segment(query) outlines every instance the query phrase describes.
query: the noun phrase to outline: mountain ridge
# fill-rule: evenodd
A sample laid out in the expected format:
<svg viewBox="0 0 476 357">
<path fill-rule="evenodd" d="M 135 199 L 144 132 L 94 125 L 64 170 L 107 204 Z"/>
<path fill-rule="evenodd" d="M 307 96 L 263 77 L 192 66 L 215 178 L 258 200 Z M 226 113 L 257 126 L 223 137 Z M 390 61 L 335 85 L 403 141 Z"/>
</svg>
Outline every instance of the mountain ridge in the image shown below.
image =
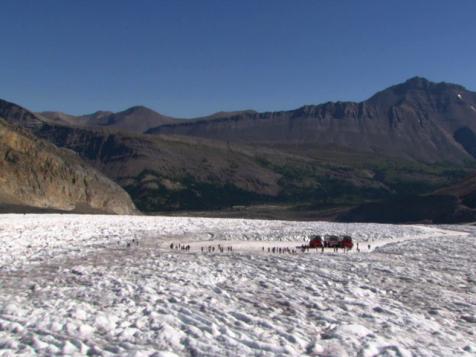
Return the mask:
<svg viewBox="0 0 476 357">
<path fill-rule="evenodd" d="M 100 110 L 90 114 L 75 116 L 60 112 L 47 111 L 38 113 L 39 116 L 46 118 L 47 121 L 51 121 L 60 125 L 70 125 L 84 127 L 107 127 L 115 129 L 141 133 L 152 127 L 175 122 L 177 119 L 166 116 L 152 110 L 152 109 L 139 105 L 131 107 L 119 112 L 102 111 Z"/>
<path fill-rule="evenodd" d="M 123 187 L 131 196 L 137 206 L 146 212 L 220 209 L 237 205 L 277 204 L 292 207 L 294 213 L 307 211 L 306 218 L 323 216 L 318 212 L 326 211 L 326 218 L 362 204 L 412 195 L 425 195 L 454 184 L 476 171 L 476 131 L 473 105 L 476 95 L 458 85 L 431 82 L 419 76 L 379 92 L 362 102 L 329 102 L 318 105 L 309 105 L 288 111 L 260 113 L 252 110 L 216 113 L 203 118 L 163 122 L 157 127 L 140 132 L 154 121 L 147 118 L 152 109 L 136 106 L 117 113 L 98 111 L 80 119 L 65 115 L 23 113 L 18 107 L 10 117 L 12 123 L 28 126 L 30 131 L 40 138 L 76 153 L 89 164 Z"/>
<path fill-rule="evenodd" d="M 139 133 L 183 135 L 246 143 L 271 144 L 278 142 L 295 143 L 306 142 L 321 146 L 335 145 L 365 152 L 383 152 L 387 155 L 428 162 L 472 160 L 476 154 L 473 150 L 467 150 L 465 143 L 459 141 L 456 135 L 457 130 L 462 129 L 476 133 L 476 94 L 459 85 L 446 82 L 432 82 L 418 75 L 400 83 L 389 87 L 360 102 L 344 101 L 327 102 L 320 104 L 304 105 L 293 110 L 259 112 L 252 110 L 245 110 L 229 112 L 219 112 L 206 116 L 188 119 L 181 119 L 163 115 L 149 108 L 142 106 L 134 106 L 116 113 L 102 111 L 80 116 L 72 116 L 64 113 L 44 112 L 40 115 L 61 125 L 88 127 L 102 127 Z M 448 120 L 448 116 L 464 117 L 470 115 L 473 119 L 460 122 Z M 467 108 L 457 108 L 467 100 Z M 456 113 L 443 113 L 451 109 Z"/>
<path fill-rule="evenodd" d="M 317 105 L 307 105 L 294 110 L 273 112 L 238 114 L 213 120 L 205 118 L 192 121 L 183 121 L 159 126 L 148 130 L 148 134 L 165 134 L 194 136 L 238 142 L 262 144 L 277 143 L 308 143 L 321 146 L 330 145 L 337 145 L 366 152 L 378 152 L 426 162 L 472 160 L 473 156 L 454 136 L 456 130 L 464 128 L 476 133 L 476 93 L 467 91 L 464 87 L 444 82 L 435 83 L 419 77 L 415 77 L 405 82 L 391 87 L 379 92 L 362 102 L 328 102 Z"/>
</svg>

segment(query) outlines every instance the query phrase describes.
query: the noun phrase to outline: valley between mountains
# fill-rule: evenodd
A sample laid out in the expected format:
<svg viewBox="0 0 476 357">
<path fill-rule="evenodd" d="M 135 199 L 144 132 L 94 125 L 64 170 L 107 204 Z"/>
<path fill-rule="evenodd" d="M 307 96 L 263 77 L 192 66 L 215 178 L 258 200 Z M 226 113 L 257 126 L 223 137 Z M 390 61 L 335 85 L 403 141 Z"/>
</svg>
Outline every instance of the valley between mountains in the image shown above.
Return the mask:
<svg viewBox="0 0 476 357">
<path fill-rule="evenodd" d="M 38 156 L 33 166 L 28 160 L 32 157 L 22 157 L 5 134 L 0 139 L 3 148 L 3 179 L 11 183 L 0 191 L 0 210 L 9 211 L 53 210 L 76 212 L 144 213 L 148 214 L 174 212 L 179 214 L 242 217 L 321 219 L 348 221 L 403 222 L 427 222 L 442 223 L 475 221 L 476 211 L 476 93 L 456 84 L 432 82 L 423 78 L 416 77 L 377 93 L 363 102 L 331 102 L 318 105 L 307 105 L 295 110 L 260 113 L 251 110 L 217 113 L 207 117 L 192 119 L 180 119 L 160 114 L 143 106 L 136 106 L 121 112 L 99 111 L 90 115 L 75 116 L 58 112 L 35 113 L 11 102 L 0 101 L 1 125 L 12 135 L 29 138 L 40 152 L 52 150 L 66 167 L 82 166 L 82 179 L 76 173 L 52 174 L 45 183 L 40 179 L 52 159 Z M 37 188 L 28 193 L 32 200 L 22 199 L 22 192 L 32 185 L 33 177 Z M 105 189 L 96 189 L 95 180 L 104 184 Z M 51 192 L 48 196 L 57 198 L 46 200 L 44 192 Z"/>
</svg>

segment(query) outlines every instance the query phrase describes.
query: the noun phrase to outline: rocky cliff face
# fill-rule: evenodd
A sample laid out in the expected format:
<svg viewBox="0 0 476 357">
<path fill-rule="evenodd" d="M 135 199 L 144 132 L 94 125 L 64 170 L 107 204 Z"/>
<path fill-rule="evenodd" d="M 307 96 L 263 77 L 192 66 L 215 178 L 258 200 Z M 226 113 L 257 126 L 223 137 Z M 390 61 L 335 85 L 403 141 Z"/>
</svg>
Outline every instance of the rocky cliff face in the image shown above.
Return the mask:
<svg viewBox="0 0 476 357">
<path fill-rule="evenodd" d="M 11 125 L 0 118 L 0 205 L 10 205 L 54 209 L 68 211 L 126 214 L 136 213 L 135 207 L 127 194 L 117 185 L 84 163 L 76 154 L 58 148 L 53 145 L 35 137 L 25 130 Z"/>
<path fill-rule="evenodd" d="M 471 92 L 460 86 L 446 83 L 435 83 L 417 77 L 378 93 L 366 101 L 360 103 L 348 102 L 329 103 L 307 106 L 291 111 L 260 113 L 246 112 L 213 118 L 162 125 L 147 132 L 158 134 L 186 135 L 238 142 L 265 144 L 303 144 L 318 147 L 339 147 L 357 151 L 381 154 L 427 162 L 473 160 L 473 153 L 466 150 L 467 142 L 464 146 L 456 132 L 463 128 L 470 132 L 476 132 L 476 93 Z"/>
</svg>

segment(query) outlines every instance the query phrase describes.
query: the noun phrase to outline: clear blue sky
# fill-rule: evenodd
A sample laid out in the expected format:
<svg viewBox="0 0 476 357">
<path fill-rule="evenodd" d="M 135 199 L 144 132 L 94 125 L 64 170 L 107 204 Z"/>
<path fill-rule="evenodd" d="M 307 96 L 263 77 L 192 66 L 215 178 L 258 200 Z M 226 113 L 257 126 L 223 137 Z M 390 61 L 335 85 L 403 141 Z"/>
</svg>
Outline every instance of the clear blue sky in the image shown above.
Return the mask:
<svg viewBox="0 0 476 357">
<path fill-rule="evenodd" d="M 425 76 L 430 80 L 456 82 L 476 91 L 476 0 L 168 0 L 104 0 L 84 1 L 62 0 L 1 0 L 0 30 L 0 97 L 15 102 L 33 110 L 58 110 L 76 114 L 93 112 L 100 109 L 118 111 L 134 105 L 145 105 L 165 114 L 182 117 L 198 116 L 221 110 L 255 109 L 260 111 L 290 109 L 306 104 L 316 104 L 330 100 L 364 100 L 376 91 L 416 75 Z"/>
</svg>

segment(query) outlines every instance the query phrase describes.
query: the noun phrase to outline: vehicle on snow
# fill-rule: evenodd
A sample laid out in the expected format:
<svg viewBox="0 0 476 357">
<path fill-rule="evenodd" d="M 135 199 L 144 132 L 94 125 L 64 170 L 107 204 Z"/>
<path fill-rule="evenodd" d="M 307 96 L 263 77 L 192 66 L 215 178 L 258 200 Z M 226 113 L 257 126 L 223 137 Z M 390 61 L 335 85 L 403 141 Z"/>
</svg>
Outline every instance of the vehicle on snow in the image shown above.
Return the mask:
<svg viewBox="0 0 476 357">
<path fill-rule="evenodd" d="M 319 235 L 313 235 L 310 238 L 309 245 L 305 248 L 323 248 L 321 247 L 330 248 L 339 248 L 352 249 L 353 245 L 352 237 L 348 235 L 327 235 L 323 237 Z"/>
<path fill-rule="evenodd" d="M 322 248 L 324 243 L 322 237 L 319 235 L 315 235 L 310 237 L 309 248 Z"/>
</svg>

